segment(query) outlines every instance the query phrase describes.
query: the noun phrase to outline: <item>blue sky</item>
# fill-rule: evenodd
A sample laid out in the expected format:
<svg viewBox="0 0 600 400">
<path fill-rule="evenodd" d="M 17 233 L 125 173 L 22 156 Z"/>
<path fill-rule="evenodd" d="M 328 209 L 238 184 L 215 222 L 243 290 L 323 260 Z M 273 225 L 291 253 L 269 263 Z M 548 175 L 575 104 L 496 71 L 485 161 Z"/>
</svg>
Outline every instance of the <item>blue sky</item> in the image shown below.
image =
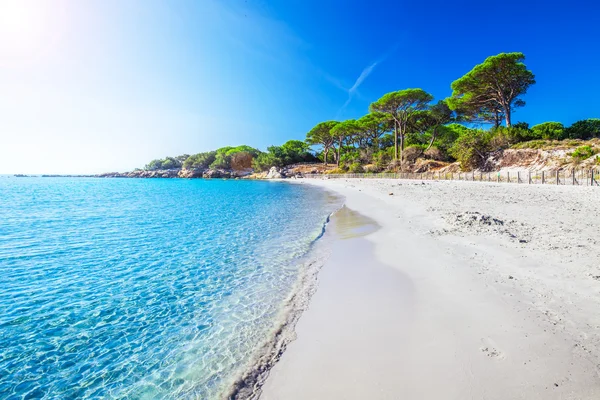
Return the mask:
<svg viewBox="0 0 600 400">
<path fill-rule="evenodd" d="M 502 2 L 458 1 L 407 2 L 403 1 L 226 0 L 168 1 L 140 0 L 0 0 L 0 173 L 91 173 L 128 170 L 142 166 L 153 158 L 204 151 L 227 145 L 247 144 L 263 149 L 291 138 L 302 139 L 315 124 L 324 120 L 355 118 L 367 113 L 368 105 L 386 92 L 419 86 L 441 99 L 451 94 L 450 83 L 492 54 L 515 51 L 524 52 L 537 81 L 525 98 L 528 106 L 517 111 L 512 120 L 533 124 L 553 119 L 568 124 L 582 118 L 599 117 L 600 69 L 600 7 L 592 2 L 506 1 Z"/>
</svg>

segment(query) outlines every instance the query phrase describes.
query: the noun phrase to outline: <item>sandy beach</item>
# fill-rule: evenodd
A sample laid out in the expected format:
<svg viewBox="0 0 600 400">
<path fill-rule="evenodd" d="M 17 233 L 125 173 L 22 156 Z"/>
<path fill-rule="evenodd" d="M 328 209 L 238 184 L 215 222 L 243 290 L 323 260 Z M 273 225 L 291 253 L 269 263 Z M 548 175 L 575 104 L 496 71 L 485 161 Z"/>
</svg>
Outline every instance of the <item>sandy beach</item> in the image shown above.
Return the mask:
<svg viewBox="0 0 600 400">
<path fill-rule="evenodd" d="M 600 399 L 600 218 L 598 188 L 479 183 L 388 180 L 297 180 L 298 184 L 317 185 L 345 196 L 345 207 L 333 217 L 327 234 L 336 235 L 330 258 L 320 272 L 318 288 L 296 326 L 297 335 L 266 380 L 260 399 Z"/>
</svg>

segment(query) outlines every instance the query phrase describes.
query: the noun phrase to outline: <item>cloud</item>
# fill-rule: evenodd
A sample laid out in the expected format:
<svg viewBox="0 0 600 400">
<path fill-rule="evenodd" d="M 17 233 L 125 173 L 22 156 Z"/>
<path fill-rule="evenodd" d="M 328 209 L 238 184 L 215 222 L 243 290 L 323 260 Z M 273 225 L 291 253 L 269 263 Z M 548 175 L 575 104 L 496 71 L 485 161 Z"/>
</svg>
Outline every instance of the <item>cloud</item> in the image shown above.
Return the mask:
<svg viewBox="0 0 600 400">
<path fill-rule="evenodd" d="M 399 45 L 394 45 L 389 51 L 384 54 L 374 62 L 363 69 L 363 70 L 356 80 L 351 88 L 347 90 L 348 94 L 348 98 L 344 104 L 338 112 L 338 117 L 352 101 L 356 94 L 358 89 L 362 84 L 371 74 L 377 66 L 387 60 L 397 49 Z"/>
</svg>

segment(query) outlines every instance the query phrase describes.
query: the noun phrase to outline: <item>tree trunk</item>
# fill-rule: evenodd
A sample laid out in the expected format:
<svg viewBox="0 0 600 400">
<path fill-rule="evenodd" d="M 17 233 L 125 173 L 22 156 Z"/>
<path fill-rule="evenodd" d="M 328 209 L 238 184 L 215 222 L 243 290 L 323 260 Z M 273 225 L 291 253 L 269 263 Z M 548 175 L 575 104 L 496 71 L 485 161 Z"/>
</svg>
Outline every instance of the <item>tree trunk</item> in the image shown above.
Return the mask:
<svg viewBox="0 0 600 400">
<path fill-rule="evenodd" d="M 436 138 L 437 128 L 439 127 L 435 126 L 433 129 L 433 131 L 431 139 L 429 144 L 425 151 L 429 150 L 432 146 Z"/>
<path fill-rule="evenodd" d="M 329 149 L 328 148 L 324 148 L 324 165 L 327 166 L 327 158 Z"/>
<path fill-rule="evenodd" d="M 396 120 L 394 120 L 394 146 L 395 150 L 394 154 L 394 158 L 397 162 L 398 158 L 398 125 Z"/>
<path fill-rule="evenodd" d="M 494 113 L 494 122 L 495 128 L 498 128 L 500 125 L 500 118 L 498 110 L 495 110 Z"/>
<path fill-rule="evenodd" d="M 400 171 L 403 172 L 403 159 L 404 141 L 404 134 L 401 130 L 400 135 Z"/>
<path fill-rule="evenodd" d="M 506 125 L 507 127 L 511 127 L 511 107 L 510 105 L 506 105 L 504 106 L 505 112 L 505 119 Z"/>
<path fill-rule="evenodd" d="M 337 166 L 339 169 L 340 162 L 340 158 L 341 152 L 342 142 L 341 138 L 340 138 L 338 146 L 337 155 Z"/>
</svg>

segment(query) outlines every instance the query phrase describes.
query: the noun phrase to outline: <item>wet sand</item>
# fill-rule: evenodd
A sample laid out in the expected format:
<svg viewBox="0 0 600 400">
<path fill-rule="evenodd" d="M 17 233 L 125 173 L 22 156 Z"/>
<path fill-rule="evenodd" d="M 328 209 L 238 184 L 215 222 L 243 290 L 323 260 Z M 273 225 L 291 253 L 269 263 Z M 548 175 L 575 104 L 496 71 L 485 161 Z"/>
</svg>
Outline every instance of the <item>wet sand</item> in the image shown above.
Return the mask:
<svg viewBox="0 0 600 400">
<path fill-rule="evenodd" d="M 501 228 L 488 231 L 487 219 L 478 216 L 462 230 L 452 231 L 452 225 L 430 209 L 452 200 L 469 220 L 473 215 L 464 212 L 494 212 L 489 198 L 477 200 L 482 188 L 444 187 L 437 194 L 425 185 L 402 189 L 397 182 L 308 181 L 345 195 L 347 209 L 335 215 L 328 231 L 339 238 L 333 242 L 331 256 L 319 274 L 319 286 L 296 326 L 297 339 L 291 343 L 266 380 L 260 399 L 600 399 L 599 364 L 594 339 L 600 326 L 595 324 L 600 310 L 587 309 L 587 322 L 576 318 L 582 311 L 565 322 L 558 316 L 562 306 L 553 301 L 566 294 L 550 290 L 542 295 L 549 297 L 544 305 L 533 300 L 532 289 L 539 292 L 555 286 L 537 284 L 527 276 L 532 270 L 555 269 L 556 258 L 538 258 L 525 245 L 545 236 L 536 230 L 526 239 L 508 236 Z M 486 189 L 487 196 L 505 196 L 507 189 L 499 186 Z M 482 204 L 479 211 L 472 211 L 471 203 Z M 588 299 L 595 305 L 594 293 L 587 293 Z M 453 191 L 454 199 L 447 198 L 447 190 Z M 526 232 L 512 229 L 524 238 Z M 544 282 L 545 273 L 536 278 Z"/>
</svg>

